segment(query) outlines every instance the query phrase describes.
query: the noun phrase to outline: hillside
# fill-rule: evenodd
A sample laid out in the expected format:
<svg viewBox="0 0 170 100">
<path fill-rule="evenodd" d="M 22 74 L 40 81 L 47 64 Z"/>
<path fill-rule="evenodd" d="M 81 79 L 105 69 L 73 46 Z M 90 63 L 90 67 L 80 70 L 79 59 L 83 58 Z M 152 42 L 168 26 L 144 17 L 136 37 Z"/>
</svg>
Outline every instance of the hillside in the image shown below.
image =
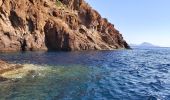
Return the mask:
<svg viewBox="0 0 170 100">
<path fill-rule="evenodd" d="M 143 47 L 159 47 L 150 43 L 144 42 L 138 46 Z"/>
<path fill-rule="evenodd" d="M 62 50 L 66 51 L 85 50 L 111 50 L 116 49 L 129 48 L 129 46 L 123 38 L 119 31 L 115 29 L 113 24 L 109 23 L 106 18 L 102 18 L 98 12 L 90 7 L 84 0 L 0 0 L 0 52 L 7 51 L 21 51 L 44 50 Z"/>
<path fill-rule="evenodd" d="M 147 42 L 144 42 L 138 45 L 136 44 L 130 44 L 131 48 L 132 47 L 145 48 L 147 48 L 160 47 Z"/>
</svg>

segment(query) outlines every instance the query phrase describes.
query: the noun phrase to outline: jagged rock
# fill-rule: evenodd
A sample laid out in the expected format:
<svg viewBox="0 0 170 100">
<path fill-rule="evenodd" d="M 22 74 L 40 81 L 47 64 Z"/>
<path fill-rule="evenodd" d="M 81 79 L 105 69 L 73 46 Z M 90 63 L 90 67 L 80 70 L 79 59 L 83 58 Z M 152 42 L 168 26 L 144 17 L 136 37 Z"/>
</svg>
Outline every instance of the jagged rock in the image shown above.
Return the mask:
<svg viewBox="0 0 170 100">
<path fill-rule="evenodd" d="M 116 30 L 112 24 L 107 21 L 107 19 L 101 17 L 99 13 L 93 9 L 83 0 L 0 0 L 0 51 L 16 51 L 39 50 L 65 50 L 69 51 L 78 50 L 109 50 L 123 48 L 129 48 L 129 46 L 123 39 L 122 35 Z"/>
</svg>

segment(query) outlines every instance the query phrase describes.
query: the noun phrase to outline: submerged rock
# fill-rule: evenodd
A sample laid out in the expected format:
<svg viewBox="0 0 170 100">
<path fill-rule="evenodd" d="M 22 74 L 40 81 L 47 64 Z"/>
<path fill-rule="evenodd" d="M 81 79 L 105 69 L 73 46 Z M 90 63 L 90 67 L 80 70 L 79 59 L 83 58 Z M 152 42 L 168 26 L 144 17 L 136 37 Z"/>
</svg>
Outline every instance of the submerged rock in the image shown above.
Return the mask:
<svg viewBox="0 0 170 100">
<path fill-rule="evenodd" d="M 0 77 L 0 82 L 7 81 L 9 79 L 2 77 Z"/>
<path fill-rule="evenodd" d="M 16 51 L 39 50 L 64 50 L 68 51 L 79 50 L 108 50 L 124 48 L 129 48 L 129 46 L 123 38 L 119 31 L 115 29 L 113 24 L 109 23 L 107 19 L 101 17 L 99 13 L 95 10 L 90 7 L 84 0 L 27 0 L 0 0 L 0 51 Z"/>
<path fill-rule="evenodd" d="M 46 70 L 46 72 L 48 68 L 41 67 L 34 65 L 30 64 L 26 64 L 20 65 L 21 66 L 22 67 L 15 68 L 15 66 L 19 66 L 19 65 L 12 66 L 11 67 L 10 64 L 8 64 L 9 66 L 8 66 L 10 70 L 8 70 L 2 71 L 4 72 L 0 74 L 0 75 L 2 78 L 11 79 L 17 79 L 22 78 L 28 76 L 32 76 L 34 79 L 34 77 L 39 75 L 39 71 L 41 71 Z"/>
<path fill-rule="evenodd" d="M 4 61 L 0 60 L 0 74 L 2 74 L 6 72 L 18 69 L 24 67 L 22 65 L 18 64 L 10 64 Z"/>
<path fill-rule="evenodd" d="M 39 67 L 29 64 L 19 65 L 21 64 L 10 64 L 4 61 L 0 60 L 0 82 L 10 80 L 8 79 L 13 79 L 22 78 L 26 76 L 32 75 L 33 77 L 38 74 L 38 71 L 43 70 L 46 68 Z"/>
<path fill-rule="evenodd" d="M 21 68 L 23 68 L 23 66 L 18 64 L 10 64 L 4 61 L 0 60 L 0 82 L 5 81 L 9 80 L 8 79 L 8 77 L 4 77 L 3 74 L 4 74 L 11 71 L 15 71 Z"/>
</svg>

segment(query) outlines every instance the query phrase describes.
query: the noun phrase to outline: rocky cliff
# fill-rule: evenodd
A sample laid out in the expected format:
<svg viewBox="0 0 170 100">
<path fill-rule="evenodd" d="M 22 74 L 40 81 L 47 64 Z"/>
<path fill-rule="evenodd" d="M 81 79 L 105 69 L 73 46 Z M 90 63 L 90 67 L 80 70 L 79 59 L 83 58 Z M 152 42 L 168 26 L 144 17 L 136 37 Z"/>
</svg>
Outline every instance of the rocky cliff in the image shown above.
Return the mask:
<svg viewBox="0 0 170 100">
<path fill-rule="evenodd" d="M 99 13 L 93 9 L 83 0 L 0 0 L 0 51 L 16 51 L 39 50 L 64 50 L 68 51 L 81 50 L 108 50 L 125 48 L 129 48 L 128 44 L 124 41 L 122 36 L 119 31 L 114 28 L 114 25 L 108 22 L 107 19 L 101 17 Z"/>
</svg>

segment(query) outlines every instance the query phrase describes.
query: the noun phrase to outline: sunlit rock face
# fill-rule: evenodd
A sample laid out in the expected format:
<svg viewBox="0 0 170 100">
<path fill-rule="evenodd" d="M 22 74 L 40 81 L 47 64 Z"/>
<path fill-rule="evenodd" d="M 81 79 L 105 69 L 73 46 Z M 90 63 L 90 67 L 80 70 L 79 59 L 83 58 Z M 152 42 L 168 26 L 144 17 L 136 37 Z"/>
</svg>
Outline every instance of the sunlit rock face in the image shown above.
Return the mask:
<svg viewBox="0 0 170 100">
<path fill-rule="evenodd" d="M 93 9 L 83 0 L 26 0 L 0 0 L 0 51 L 18 51 L 41 50 L 63 50 L 67 51 L 82 50 L 110 50 L 124 48 L 129 48 L 128 44 L 124 40 L 122 36 L 119 31 L 114 28 L 114 25 L 108 22 L 107 19 L 101 17 L 99 13 Z"/>
</svg>

